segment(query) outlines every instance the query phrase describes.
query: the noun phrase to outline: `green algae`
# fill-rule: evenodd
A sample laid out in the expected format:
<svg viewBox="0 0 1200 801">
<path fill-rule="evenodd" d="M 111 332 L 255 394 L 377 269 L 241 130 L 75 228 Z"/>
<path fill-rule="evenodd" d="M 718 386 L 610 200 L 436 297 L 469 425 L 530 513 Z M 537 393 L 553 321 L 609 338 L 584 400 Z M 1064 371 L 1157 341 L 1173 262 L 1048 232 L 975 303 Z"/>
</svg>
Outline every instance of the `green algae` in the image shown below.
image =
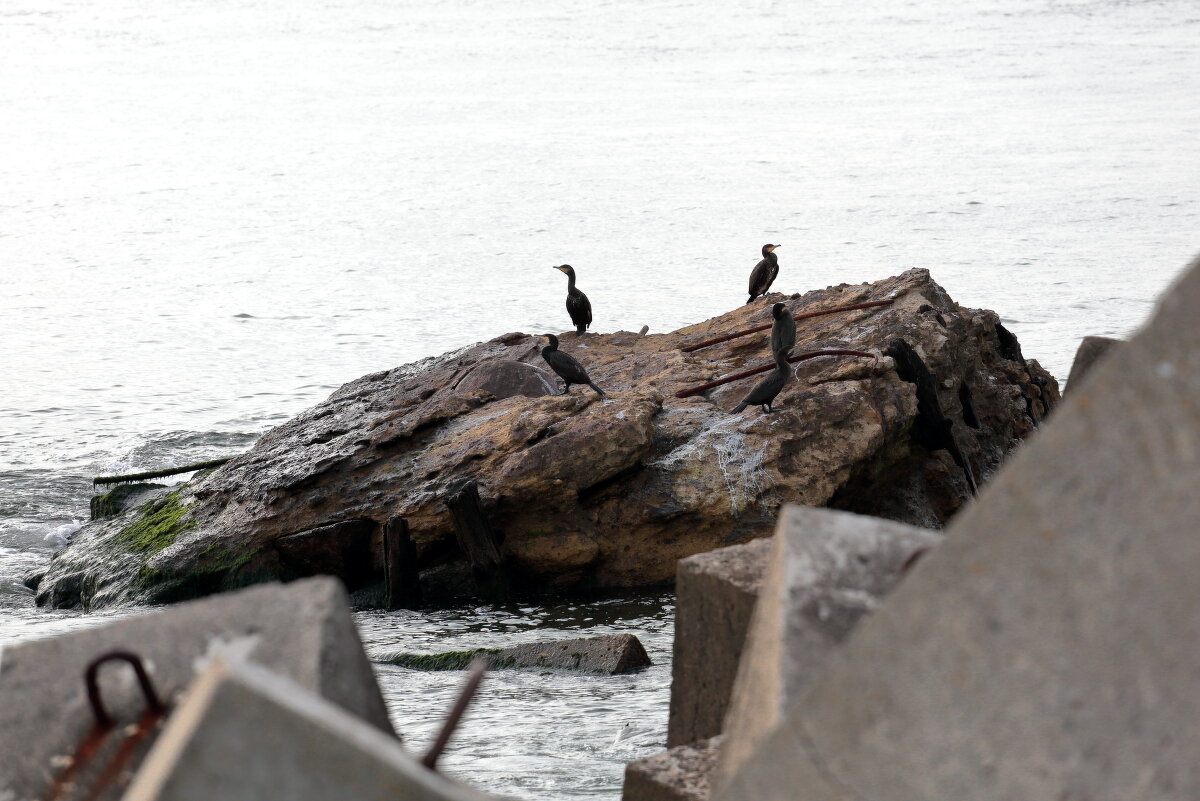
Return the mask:
<svg viewBox="0 0 1200 801">
<path fill-rule="evenodd" d="M 183 505 L 179 499 L 179 492 L 175 491 L 142 507 L 140 516 L 116 535 L 116 540 L 122 543 L 131 551 L 152 555 L 164 549 L 174 543 L 178 535 L 196 526 L 195 520 L 184 519 L 190 507 Z"/>
<path fill-rule="evenodd" d="M 92 496 L 90 503 L 90 520 L 97 520 L 115 517 L 128 507 L 130 498 L 150 490 L 164 487 L 159 484 L 138 483 L 119 485 L 100 495 Z"/>
</svg>

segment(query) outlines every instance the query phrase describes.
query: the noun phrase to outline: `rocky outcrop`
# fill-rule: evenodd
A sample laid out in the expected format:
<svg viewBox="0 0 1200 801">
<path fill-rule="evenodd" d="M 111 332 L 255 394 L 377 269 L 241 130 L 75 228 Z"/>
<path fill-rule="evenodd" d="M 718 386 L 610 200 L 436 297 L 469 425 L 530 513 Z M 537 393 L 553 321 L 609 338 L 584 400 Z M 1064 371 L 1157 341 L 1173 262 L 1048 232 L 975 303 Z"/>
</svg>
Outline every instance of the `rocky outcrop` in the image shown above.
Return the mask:
<svg viewBox="0 0 1200 801">
<path fill-rule="evenodd" d="M 272 578 L 289 579 L 332 570 L 354 588 L 382 576 L 381 531 L 391 517 L 406 518 L 423 571 L 462 562 L 445 496 L 451 488 L 473 478 L 519 587 L 606 587 L 670 583 L 678 558 L 769 534 L 781 503 L 828 506 L 938 527 L 991 475 L 1009 450 L 1033 429 L 1058 397 L 1056 381 L 1024 355 L 993 312 L 961 308 L 921 269 L 871 284 L 837 286 L 790 298 L 775 294 L 711 320 L 667 334 L 642 336 L 629 332 L 563 336 L 562 348 L 583 362 L 608 398 L 577 388 L 569 395 L 540 396 L 547 374 L 534 336 L 517 333 L 350 382 L 320 404 L 263 436 L 251 451 L 168 495 L 170 511 L 153 540 L 134 553 L 127 532 L 149 509 L 81 529 L 71 547 L 56 556 L 39 589 L 44 604 L 97 606 L 119 600 L 165 602 Z M 884 354 L 880 360 L 826 357 L 802 362 L 767 416 L 755 410 L 729 414 L 754 381 L 740 381 L 680 400 L 676 392 L 769 361 L 766 331 L 685 354 L 681 347 L 770 321 L 770 303 L 786 300 L 796 314 L 888 299 L 892 304 L 801 320 L 795 350 L 850 348 Z M 64 581 L 73 581 L 79 591 L 62 591 Z"/>
</svg>

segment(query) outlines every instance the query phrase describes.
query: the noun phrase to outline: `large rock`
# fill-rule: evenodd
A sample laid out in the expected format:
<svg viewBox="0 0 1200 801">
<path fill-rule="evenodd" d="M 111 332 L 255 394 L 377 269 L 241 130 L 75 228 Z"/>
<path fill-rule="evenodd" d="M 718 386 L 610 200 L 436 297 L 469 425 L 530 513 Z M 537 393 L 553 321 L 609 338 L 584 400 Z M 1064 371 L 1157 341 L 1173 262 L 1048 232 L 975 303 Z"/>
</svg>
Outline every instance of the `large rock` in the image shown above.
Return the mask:
<svg viewBox="0 0 1200 801">
<path fill-rule="evenodd" d="M 489 798 L 427 769 L 405 752 L 398 742 L 288 679 L 247 663 L 219 660 L 195 682 L 133 780 L 124 801 L 259 801 L 270 797 L 298 801 L 340 799 L 363 801 L 485 801 Z"/>
<path fill-rule="evenodd" d="M 667 745 L 671 747 L 687 744 L 715 736 L 721 732 L 741 653 L 771 546 L 771 539 L 763 538 L 747 543 L 727 547 L 679 560 L 676 581 L 676 615 L 673 648 L 671 694 Z"/>
<path fill-rule="evenodd" d="M 918 563 L 889 599 L 857 628 L 718 795 L 726 799 L 965 801 L 1004 799 L 1174 800 L 1200 797 L 1200 585 L 1196 573 L 1200 560 L 1200 341 L 1200 260 L 1167 292 L 1149 325 L 1100 364 L 974 504 L 956 519 L 945 542 Z"/>
<path fill-rule="evenodd" d="M 173 701 L 214 655 L 233 654 L 252 659 L 352 713 L 392 737 L 386 708 L 353 623 L 346 594 L 336 580 L 325 578 L 297 582 L 286 586 L 264 586 L 47 638 L 4 646 L 0 662 L 0 798 L 44 798 L 56 769 L 53 758 L 69 753 L 88 731 L 93 719 L 84 690 L 84 668 L 99 655 L 116 650 L 131 650 L 141 657 L 160 696 Z M 106 666 L 100 675 L 105 704 L 119 721 L 135 720 L 144 706 L 124 665 Z"/>
<path fill-rule="evenodd" d="M 835 507 L 935 527 L 950 517 L 1057 399 L 1056 383 L 1020 349 L 993 312 L 961 308 L 921 269 L 872 284 L 838 286 L 793 297 L 773 295 L 698 325 L 665 334 L 564 335 L 562 347 L 580 359 L 609 397 L 578 389 L 566 396 L 505 396 L 513 384 L 488 377 L 518 362 L 542 369 L 536 338 L 514 333 L 446 355 L 361 378 L 259 440 L 252 451 L 172 493 L 162 509 L 149 504 L 120 518 L 85 527 L 54 560 L 39 589 L 43 604 L 97 606 L 123 601 L 171 601 L 272 578 L 289 579 L 312 571 L 311 561 L 290 559 L 283 539 L 353 521 L 369 530 L 374 580 L 382 574 L 381 528 L 394 516 L 407 518 L 422 570 L 461 560 L 444 495 L 463 480 L 474 478 L 519 588 L 632 586 L 670 583 L 678 558 L 767 535 L 783 502 Z M 806 319 L 798 325 L 797 351 L 846 347 L 886 354 L 875 370 L 871 359 L 822 358 L 804 362 L 776 402 L 776 414 L 728 413 L 754 381 L 741 381 L 681 400 L 676 392 L 769 360 L 767 331 L 685 354 L 680 348 L 720 334 L 770 322 L 770 302 L 787 300 L 795 312 L 809 312 L 892 298 L 891 305 Z M 152 531 L 130 534 L 145 516 L 156 516 Z M 490 363 L 476 388 L 470 375 Z"/>
</svg>

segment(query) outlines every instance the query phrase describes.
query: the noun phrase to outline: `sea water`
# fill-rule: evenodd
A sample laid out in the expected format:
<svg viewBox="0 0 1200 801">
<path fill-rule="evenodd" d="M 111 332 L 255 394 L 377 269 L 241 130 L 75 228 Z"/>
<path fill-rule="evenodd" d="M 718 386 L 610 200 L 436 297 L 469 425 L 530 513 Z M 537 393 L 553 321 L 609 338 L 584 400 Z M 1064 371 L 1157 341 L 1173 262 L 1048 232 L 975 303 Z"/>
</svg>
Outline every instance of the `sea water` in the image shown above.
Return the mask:
<svg viewBox="0 0 1200 801">
<path fill-rule="evenodd" d="M 1128 335 L 1200 244 L 1200 7 L 1192 0 L 723 1 L 482 3 L 465 0 L 264 3 L 242 0 L 149 4 L 124 0 L 7 0 L 0 9 L 0 643 L 92 624 L 105 616 L 37 610 L 19 577 L 40 566 L 86 517 L 92 475 L 158 468 L 242 452 L 261 434 L 358 376 L 508 332 L 566 330 L 565 279 L 550 266 L 571 262 L 595 309 L 594 331 L 675 329 L 738 306 L 762 243 L 781 243 L 778 291 L 875 280 L 911 267 L 927 267 L 961 304 L 996 309 L 1031 356 L 1062 378 L 1083 334 Z M 670 598 L 459 609 L 428 615 L 358 615 L 369 649 L 410 641 L 432 651 L 610 629 L 638 633 L 659 665 L 635 678 L 496 673 L 446 759 L 447 769 L 484 788 L 522 798 L 617 797 L 623 762 L 663 745 L 669 675 Z M 432 732 L 460 677 L 379 668 L 396 723 L 415 746 Z M 613 745 L 616 733 L 631 720 L 658 733 Z"/>
</svg>

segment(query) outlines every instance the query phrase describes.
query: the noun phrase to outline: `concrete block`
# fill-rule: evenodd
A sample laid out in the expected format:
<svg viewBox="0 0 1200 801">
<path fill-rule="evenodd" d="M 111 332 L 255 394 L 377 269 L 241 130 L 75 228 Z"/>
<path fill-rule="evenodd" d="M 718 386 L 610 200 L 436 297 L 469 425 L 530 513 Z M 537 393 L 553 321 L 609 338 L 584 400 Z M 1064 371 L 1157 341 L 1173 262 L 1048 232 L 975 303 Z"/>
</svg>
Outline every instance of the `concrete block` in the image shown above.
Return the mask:
<svg viewBox="0 0 1200 801">
<path fill-rule="evenodd" d="M 783 721 L 721 791 L 720 799 L 888 799 L 892 801 L 977 801 L 1001 799 L 1175 800 L 1200 797 L 1200 540 L 1200 319 L 1200 259 L 1164 296 L 1151 323 L 1101 363 L 952 525 L 947 541 L 920 561 L 882 607 L 864 620 L 789 709 Z"/>
<path fill-rule="evenodd" d="M 286 678 L 246 663 L 218 660 L 197 680 L 169 721 L 130 786 L 124 801 L 258 801 L 269 797 L 297 801 L 335 799 L 362 801 L 484 801 L 487 797 L 425 768 L 405 752 L 397 740 Z"/>
<path fill-rule="evenodd" d="M 718 736 L 694 744 L 678 746 L 630 763 L 626 766 L 622 797 L 622 801 L 706 801 L 709 797 L 710 779 L 716 765 L 722 736 Z"/>
<path fill-rule="evenodd" d="M 398 653 L 381 656 L 378 660 L 417 670 L 463 670 L 477 657 L 486 660 L 490 668 L 548 668 L 607 674 L 631 673 L 652 664 L 644 648 L 636 636 L 628 634 L 621 634 L 587 638 L 529 643 L 501 649 L 481 649 L 433 654 Z"/>
<path fill-rule="evenodd" d="M 356 632 L 344 589 L 336 579 L 316 578 L 285 585 L 263 585 L 48 638 L 8 645 L 0 653 L 0 796 L 8 792 L 16 799 L 44 797 L 57 770 L 50 764 L 55 757 L 70 753 L 93 724 L 83 678 L 86 665 L 99 655 L 114 650 L 130 650 L 141 656 L 161 698 L 170 699 L 188 685 L 210 657 L 224 653 L 242 654 L 332 701 L 385 732 L 392 732 L 383 700 Z M 105 702 L 119 721 L 136 719 L 144 707 L 129 669 L 124 665 L 108 665 L 99 674 Z"/>
<path fill-rule="evenodd" d="M 1071 388 L 1078 387 L 1080 381 L 1113 347 L 1124 342 L 1119 339 L 1097 336 L 1087 336 L 1082 339 L 1077 349 L 1070 372 L 1067 387 Z"/>
<path fill-rule="evenodd" d="M 942 541 L 942 533 L 892 521 L 828 509 L 789 505 L 782 509 L 734 687 L 724 727 L 725 739 L 718 770 L 719 779 L 730 776 L 767 735 L 782 721 L 785 710 L 864 615 L 872 611 L 893 588 L 916 558 Z"/>
<path fill-rule="evenodd" d="M 720 734 L 758 588 L 771 544 L 770 538 L 719 549 L 678 560 L 676 590 L 677 596 L 668 738 L 669 747 L 695 742 Z"/>
</svg>

